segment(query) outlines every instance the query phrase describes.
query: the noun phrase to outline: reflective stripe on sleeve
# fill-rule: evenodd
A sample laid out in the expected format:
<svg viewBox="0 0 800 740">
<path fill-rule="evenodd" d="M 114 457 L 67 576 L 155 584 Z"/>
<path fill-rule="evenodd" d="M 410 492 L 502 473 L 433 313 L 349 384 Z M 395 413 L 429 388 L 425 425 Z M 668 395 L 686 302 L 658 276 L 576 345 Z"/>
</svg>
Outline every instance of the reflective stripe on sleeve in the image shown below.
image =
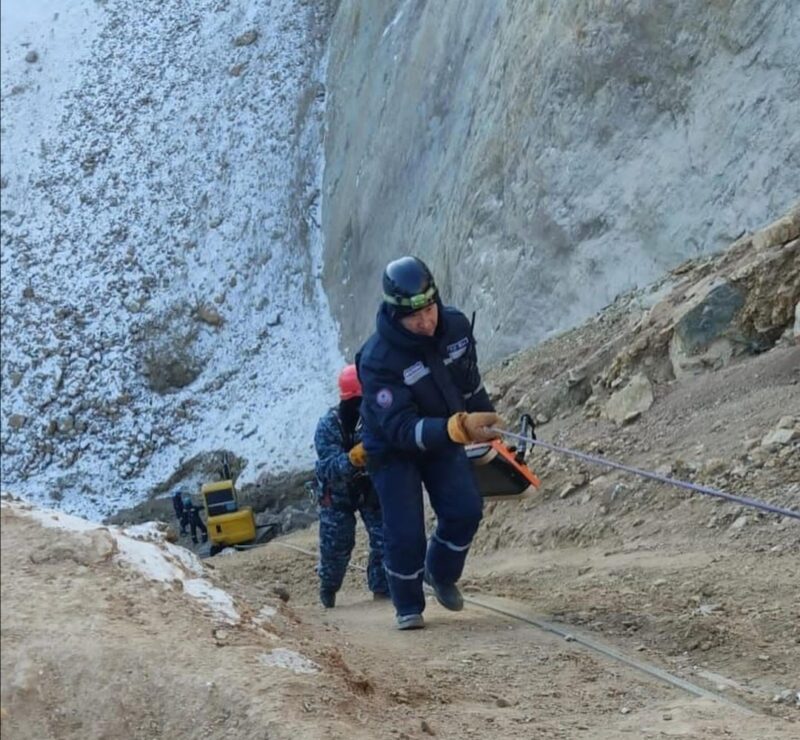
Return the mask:
<svg viewBox="0 0 800 740">
<path fill-rule="evenodd" d="M 422 439 L 424 419 L 420 419 L 415 426 L 415 441 L 417 445 L 422 451 L 426 451 L 426 447 L 425 447 Z"/>
<path fill-rule="evenodd" d="M 485 388 L 482 382 L 475 390 L 469 393 L 463 395 L 464 399 L 468 400 L 478 393 Z"/>
</svg>

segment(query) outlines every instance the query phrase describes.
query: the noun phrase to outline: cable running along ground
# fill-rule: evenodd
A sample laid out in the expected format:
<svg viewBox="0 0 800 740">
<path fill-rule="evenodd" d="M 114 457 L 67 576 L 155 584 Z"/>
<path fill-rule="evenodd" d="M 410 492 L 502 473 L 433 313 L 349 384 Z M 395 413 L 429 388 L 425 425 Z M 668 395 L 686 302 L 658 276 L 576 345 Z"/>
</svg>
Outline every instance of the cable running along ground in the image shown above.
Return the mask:
<svg viewBox="0 0 800 740">
<path fill-rule="evenodd" d="M 554 634 L 626 665 L 659 680 L 696 696 L 710 699 L 729 706 L 750 716 L 754 713 L 749 708 L 715 692 L 710 691 L 646 662 L 629 656 L 618 650 L 595 639 L 580 633 L 565 625 L 553 623 L 525 613 L 522 605 L 512 607 L 506 604 L 491 603 L 492 597 L 478 596 L 464 596 L 464 601 L 477 607 L 528 624 L 546 632 Z M 317 553 L 295 545 L 274 540 L 268 545 L 276 545 L 315 558 Z M 366 572 L 366 567 L 349 562 L 348 569 Z M 432 589 L 425 584 L 425 593 L 432 594 Z"/>
<path fill-rule="evenodd" d="M 674 478 L 654 472 L 623 464 L 598 456 L 592 455 L 568 448 L 559 446 L 523 435 L 497 428 L 491 428 L 491 431 L 555 452 L 567 455 L 587 462 L 612 468 L 674 486 L 680 487 L 695 492 L 716 497 L 746 506 L 800 520 L 800 512 L 745 497 L 739 496 L 709 487 Z"/>
</svg>

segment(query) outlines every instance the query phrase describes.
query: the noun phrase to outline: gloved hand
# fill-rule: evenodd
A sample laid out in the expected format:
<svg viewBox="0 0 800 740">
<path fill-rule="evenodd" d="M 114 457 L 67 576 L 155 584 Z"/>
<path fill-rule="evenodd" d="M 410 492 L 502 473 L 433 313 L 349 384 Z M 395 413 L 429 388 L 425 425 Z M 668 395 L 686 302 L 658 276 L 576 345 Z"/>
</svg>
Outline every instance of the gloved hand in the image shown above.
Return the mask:
<svg viewBox="0 0 800 740">
<path fill-rule="evenodd" d="M 348 451 L 348 457 L 352 465 L 359 468 L 367 466 L 367 455 L 362 442 L 360 442 Z"/>
<path fill-rule="evenodd" d="M 488 427 L 494 426 L 502 422 L 500 418 L 495 412 L 459 412 L 449 418 L 447 426 L 448 434 L 453 441 L 459 444 L 481 443 L 500 438 L 500 433 L 489 431 Z"/>
</svg>

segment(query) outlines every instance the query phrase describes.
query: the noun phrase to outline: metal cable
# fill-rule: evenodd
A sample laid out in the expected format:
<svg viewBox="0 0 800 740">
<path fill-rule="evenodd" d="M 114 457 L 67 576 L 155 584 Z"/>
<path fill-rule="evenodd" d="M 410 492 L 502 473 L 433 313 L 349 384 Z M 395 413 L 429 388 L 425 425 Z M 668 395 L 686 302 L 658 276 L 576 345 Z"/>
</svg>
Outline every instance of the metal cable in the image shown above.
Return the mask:
<svg viewBox="0 0 800 740">
<path fill-rule="evenodd" d="M 713 488 L 685 481 L 620 463 L 598 456 L 592 455 L 568 448 L 562 447 L 527 436 L 497 428 L 490 428 L 495 432 L 524 442 L 542 447 L 551 451 L 563 454 L 591 463 L 605 466 L 699 493 L 717 497 L 746 506 L 800 520 L 800 512 L 745 497 L 735 495 Z"/>
<path fill-rule="evenodd" d="M 654 665 L 632 657 L 608 645 L 573 630 L 566 625 L 550 622 L 523 612 L 516 603 L 511 607 L 505 604 L 489 602 L 492 597 L 478 596 L 463 596 L 465 602 L 482 609 L 531 625 L 543 631 L 557 635 L 570 642 L 574 642 L 580 645 L 626 665 L 672 686 L 683 690 L 695 696 L 707 698 L 729 706 L 749 715 L 755 714 L 749 708 L 722 695 L 704 688 L 668 672 Z M 290 544 L 274 540 L 266 544 L 272 544 L 292 550 L 311 557 L 318 557 L 315 552 Z M 366 567 L 350 562 L 347 567 L 362 572 L 366 572 Z M 433 589 L 426 584 L 423 587 L 426 593 L 433 595 Z"/>
<path fill-rule="evenodd" d="M 612 647 L 580 633 L 565 625 L 554 623 L 521 612 L 515 603 L 514 608 L 501 604 L 493 604 L 488 602 L 485 597 L 465 597 L 464 601 L 484 609 L 521 621 L 558 636 L 570 642 L 574 642 L 617 661 L 668 684 L 681 689 L 693 695 L 723 703 L 749 715 L 754 715 L 752 710 L 715 692 L 706 689 L 644 661 L 632 657 Z"/>
</svg>

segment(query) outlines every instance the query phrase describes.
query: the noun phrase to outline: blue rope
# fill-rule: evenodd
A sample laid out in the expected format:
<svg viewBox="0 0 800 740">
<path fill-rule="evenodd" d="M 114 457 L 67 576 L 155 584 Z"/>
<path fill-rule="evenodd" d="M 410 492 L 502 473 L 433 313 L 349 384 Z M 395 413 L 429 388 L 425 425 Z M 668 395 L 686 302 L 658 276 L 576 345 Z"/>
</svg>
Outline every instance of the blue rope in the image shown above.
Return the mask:
<svg viewBox="0 0 800 740">
<path fill-rule="evenodd" d="M 536 439 L 493 427 L 491 431 L 497 432 L 503 435 L 559 453 L 574 457 L 590 463 L 601 465 L 620 470 L 671 485 L 699 493 L 717 497 L 746 506 L 759 509 L 784 516 L 800 520 L 800 512 L 776 506 L 760 501 L 735 495 L 716 489 L 673 478 L 668 476 L 626 465 L 597 456 L 591 455 L 567 448 L 561 447 Z"/>
</svg>

